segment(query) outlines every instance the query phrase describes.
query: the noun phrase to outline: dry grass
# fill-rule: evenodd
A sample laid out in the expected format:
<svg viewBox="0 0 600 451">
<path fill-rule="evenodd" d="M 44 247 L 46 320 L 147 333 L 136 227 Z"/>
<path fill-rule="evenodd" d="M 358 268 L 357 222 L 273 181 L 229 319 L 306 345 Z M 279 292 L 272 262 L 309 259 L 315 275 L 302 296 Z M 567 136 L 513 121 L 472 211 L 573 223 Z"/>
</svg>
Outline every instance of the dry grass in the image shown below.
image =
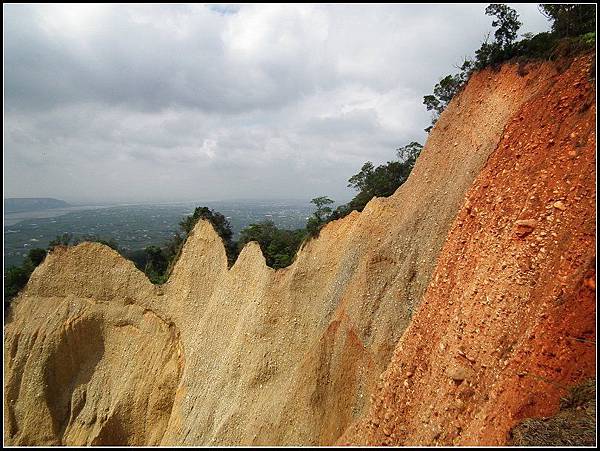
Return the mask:
<svg viewBox="0 0 600 451">
<path fill-rule="evenodd" d="M 562 400 L 560 410 L 555 416 L 547 418 L 526 419 L 511 431 L 511 445 L 522 446 L 596 446 L 596 429 L 595 425 L 596 415 L 596 383 L 595 379 L 591 379 L 579 385 L 573 387 L 567 397 Z"/>
</svg>

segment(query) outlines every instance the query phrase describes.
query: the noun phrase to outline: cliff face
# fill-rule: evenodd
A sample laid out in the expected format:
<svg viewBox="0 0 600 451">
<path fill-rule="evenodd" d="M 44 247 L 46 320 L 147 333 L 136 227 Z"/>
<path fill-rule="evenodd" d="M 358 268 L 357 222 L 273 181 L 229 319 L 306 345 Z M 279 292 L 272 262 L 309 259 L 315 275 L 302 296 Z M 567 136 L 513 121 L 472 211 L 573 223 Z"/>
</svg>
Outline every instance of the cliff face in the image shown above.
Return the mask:
<svg viewBox="0 0 600 451">
<path fill-rule="evenodd" d="M 351 428 L 342 441 L 376 444 L 439 444 L 494 445 L 505 444 L 511 428 L 522 419 L 554 414 L 566 389 L 595 375 L 595 94 L 588 81 L 589 59 L 577 59 L 565 73 L 553 77 L 553 82 L 522 105 L 505 128 L 498 147 L 476 179 L 449 232 L 436 269 L 418 312 L 396 347 L 394 355 L 379 385 L 368 417 Z"/>
<path fill-rule="evenodd" d="M 293 266 L 276 271 L 267 267 L 257 244 L 249 243 L 229 271 L 222 243 L 208 222 L 200 222 L 190 236 L 167 284 L 156 288 L 134 266 L 106 247 L 88 243 L 52 253 L 36 271 L 13 307 L 5 329 L 5 442 L 11 444 L 332 444 L 353 424 L 341 441 L 376 443 L 451 441 L 451 428 L 461 428 L 456 440 L 477 443 L 487 440 L 501 444 L 505 430 L 519 418 L 555 409 L 559 391 L 540 404 L 515 401 L 515 390 L 533 398 L 545 385 L 531 377 L 525 385 L 505 376 L 511 364 L 534 372 L 536 363 L 561 368 L 561 383 L 570 384 L 590 373 L 592 366 L 570 364 L 570 355 L 548 347 L 558 336 L 591 340 L 588 321 L 578 333 L 568 329 L 593 309 L 593 269 L 588 269 L 594 234 L 593 177 L 595 106 L 587 79 L 587 60 L 580 59 L 560 75 L 552 64 L 531 64 L 523 77 L 514 66 L 476 74 L 439 119 L 408 181 L 391 198 L 375 199 L 361 212 L 331 223 L 301 249 Z M 471 399 L 490 398 L 455 421 L 438 413 L 436 425 L 430 426 L 428 406 L 444 408 L 450 401 L 447 372 L 458 349 L 488 369 L 469 373 Z M 515 220 L 536 220 L 535 232 L 515 238 Z M 515 417 L 503 422 L 494 406 L 500 399 Z M 398 374 L 406 370 L 407 361 L 412 363 L 408 388 Z M 385 382 L 377 388 L 370 411 L 368 402 L 384 369 Z M 552 363 L 537 357 L 534 351 L 561 357 Z M 572 351 L 588 356 L 576 340 Z M 560 287 L 562 303 L 550 299 Z M 442 429 L 438 436 L 427 434 L 432 427 Z M 406 329 L 432 281 L 410 327 Z M 549 198 L 560 206 L 547 209 Z M 464 363 L 456 371 L 470 371 Z"/>
</svg>

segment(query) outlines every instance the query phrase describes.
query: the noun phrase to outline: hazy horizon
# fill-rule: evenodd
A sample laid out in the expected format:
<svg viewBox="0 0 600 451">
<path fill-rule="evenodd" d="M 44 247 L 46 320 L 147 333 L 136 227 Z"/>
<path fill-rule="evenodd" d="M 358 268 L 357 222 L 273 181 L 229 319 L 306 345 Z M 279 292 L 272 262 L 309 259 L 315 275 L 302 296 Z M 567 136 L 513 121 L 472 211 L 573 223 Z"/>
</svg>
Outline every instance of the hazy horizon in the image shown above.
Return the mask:
<svg viewBox="0 0 600 451">
<path fill-rule="evenodd" d="M 378 165 L 395 158 L 395 149 L 412 141 L 425 142 L 430 116 L 421 100 L 442 76 L 454 72 L 464 57 L 470 56 L 493 28 L 484 4 L 447 5 L 4 5 L 4 197 L 52 197 L 72 203 L 147 203 L 253 199 L 308 199 L 324 194 L 340 202 L 353 197 L 346 181 L 368 160 Z M 520 33 L 546 31 L 550 26 L 534 4 L 512 4 L 523 23 Z"/>
<path fill-rule="evenodd" d="M 172 204 L 187 204 L 194 203 L 198 204 L 204 202 L 208 203 L 231 202 L 294 202 L 310 204 L 311 198 L 295 197 L 243 197 L 221 198 L 196 198 L 182 199 L 164 200 L 160 201 L 156 200 L 125 200 L 121 201 L 117 200 L 88 199 L 78 200 L 71 200 L 49 196 L 29 196 L 25 197 L 9 196 L 4 196 L 4 200 L 9 199 L 29 199 L 50 198 L 64 201 L 74 206 L 111 205 L 142 205 L 146 204 L 151 205 L 153 204 L 158 205 L 163 204 L 167 205 Z M 345 203 L 351 200 L 352 196 L 350 194 L 345 197 L 341 196 L 333 201 L 337 204 Z"/>
</svg>

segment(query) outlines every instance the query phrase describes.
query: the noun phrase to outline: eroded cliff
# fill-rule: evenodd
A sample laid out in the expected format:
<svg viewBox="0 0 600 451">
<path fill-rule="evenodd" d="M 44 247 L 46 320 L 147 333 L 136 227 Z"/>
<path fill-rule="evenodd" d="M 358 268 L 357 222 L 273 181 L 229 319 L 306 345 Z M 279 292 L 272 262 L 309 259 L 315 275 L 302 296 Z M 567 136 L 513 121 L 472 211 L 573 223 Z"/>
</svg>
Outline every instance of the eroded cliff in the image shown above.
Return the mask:
<svg viewBox="0 0 600 451">
<path fill-rule="evenodd" d="M 595 92 L 589 84 L 590 59 L 580 58 L 543 90 L 523 104 L 505 128 L 500 144 L 476 179 L 450 231 L 431 282 L 418 312 L 399 342 L 391 362 L 381 379 L 368 417 L 349 430 L 344 441 L 372 444 L 432 444 L 505 445 L 511 428 L 525 418 L 551 415 L 558 410 L 560 398 L 568 393 L 568 388 L 595 376 Z"/>
<path fill-rule="evenodd" d="M 499 404 L 516 419 L 554 410 L 559 392 L 548 394 L 547 402 L 524 408 L 543 387 L 534 378 L 516 379 L 503 376 L 514 369 L 535 372 L 535 352 L 560 354 L 561 383 L 569 384 L 589 374 L 593 366 L 572 364 L 569 356 L 546 348 L 559 337 L 596 339 L 569 328 L 594 310 L 590 281 L 594 231 L 593 186 L 595 144 L 593 90 L 588 80 L 590 59 L 581 58 L 560 74 L 553 63 L 530 64 L 526 76 L 513 65 L 476 74 L 440 117 L 408 181 L 391 198 L 371 200 L 365 210 L 329 224 L 317 238 L 305 244 L 291 267 L 275 271 L 267 267 L 257 244 L 249 243 L 230 270 L 221 240 L 207 222 L 200 222 L 191 234 L 168 282 L 156 288 L 130 263 L 105 246 L 87 243 L 50 254 L 13 305 L 5 329 L 5 442 L 11 444 L 332 444 L 354 423 L 341 441 L 372 443 L 502 442 L 513 420 L 500 422 Z M 487 369 L 474 371 L 463 361 L 456 371 L 469 372 L 469 384 L 457 384 L 447 377 L 458 351 Z M 463 400 L 467 410 L 456 419 L 444 410 L 454 392 L 470 386 L 476 392 Z M 535 233 L 515 238 L 515 220 L 536 220 Z M 388 368 L 369 409 L 369 400 L 384 369 Z M 561 303 L 549 298 L 561 290 Z M 405 386 L 404 370 L 412 373 Z"/>
</svg>

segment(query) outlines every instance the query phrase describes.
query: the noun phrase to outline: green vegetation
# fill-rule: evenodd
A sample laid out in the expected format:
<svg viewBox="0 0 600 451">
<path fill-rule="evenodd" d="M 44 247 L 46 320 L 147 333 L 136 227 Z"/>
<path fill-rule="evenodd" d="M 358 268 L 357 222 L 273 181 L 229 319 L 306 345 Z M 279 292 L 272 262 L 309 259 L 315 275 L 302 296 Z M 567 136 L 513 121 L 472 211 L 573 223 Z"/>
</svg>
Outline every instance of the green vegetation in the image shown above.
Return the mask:
<svg viewBox="0 0 600 451">
<path fill-rule="evenodd" d="M 115 240 L 104 240 L 92 235 L 84 236 L 79 239 L 74 239 L 72 234 L 64 233 L 63 235 L 57 236 L 49 243 L 48 249 L 34 248 L 29 251 L 25 259 L 21 265 L 13 265 L 7 268 L 4 274 L 4 309 L 8 306 L 9 302 L 13 298 L 24 288 L 35 268 L 43 262 L 48 252 L 53 250 L 56 246 L 69 246 L 76 245 L 84 241 L 93 242 L 98 242 L 119 251 L 118 245 Z"/>
<path fill-rule="evenodd" d="M 476 52 L 473 60 L 466 59 L 461 66 L 459 73 L 445 76 L 434 86 L 433 93 L 423 97 L 423 102 L 428 111 L 432 111 L 432 125 L 425 129 L 428 133 L 437 121 L 441 113 L 456 94 L 462 90 L 473 72 L 489 67 L 497 70 L 503 62 L 514 60 L 522 63 L 537 59 L 555 59 L 572 56 L 595 47 L 595 23 L 596 6 L 592 4 L 539 4 L 540 12 L 552 22 L 552 31 L 533 35 L 527 32 L 520 41 L 516 41 L 521 24 L 517 11 L 504 4 L 489 4 L 484 13 L 493 17 L 492 24 L 495 29 L 493 42 L 489 42 L 489 34 Z"/>
<path fill-rule="evenodd" d="M 292 230 L 278 229 L 272 221 L 265 221 L 257 224 L 252 224 L 241 231 L 237 247 L 239 253 L 248 242 L 255 241 L 259 244 L 265 258 L 267 265 L 276 269 L 288 266 L 292 263 L 298 249 L 302 243 L 306 235 L 306 231 L 303 229 Z"/>
<path fill-rule="evenodd" d="M 169 266 L 169 260 L 165 252 L 159 246 L 149 246 L 144 249 L 145 255 L 145 263 L 143 269 L 144 273 L 146 274 L 150 281 L 156 284 L 164 283 L 166 280 L 165 275 Z"/>
<path fill-rule="evenodd" d="M 396 150 L 397 160 L 375 167 L 372 162 L 366 162 L 358 173 L 350 177 L 348 186 L 354 188 L 358 193 L 349 203 L 339 206 L 333 211 L 334 200 L 326 196 L 315 197 L 311 202 L 315 207 L 315 211 L 308 219 L 305 228 L 293 230 L 279 229 L 271 220 L 252 224 L 242 230 L 238 242 L 234 241 L 231 225 L 224 215 L 206 207 L 197 207 L 192 214 L 185 217 L 179 222 L 180 231 L 175 234 L 161 246 L 151 245 L 142 250 L 126 252 L 119 248 L 118 243 L 113 239 L 106 240 L 93 235 L 84 236 L 76 239 L 68 232 L 57 237 L 49 243 L 48 252 L 59 246 L 73 246 L 85 241 L 96 242 L 109 246 L 134 263 L 137 268 L 145 273 L 149 280 L 155 284 L 165 283 L 178 259 L 184 244 L 195 226 L 200 219 L 208 220 L 222 240 L 225 248 L 229 266 L 233 265 L 244 246 L 251 241 L 255 241 L 259 244 L 268 266 L 276 269 L 287 267 L 294 261 L 297 251 L 305 240 L 318 236 L 320 230 L 330 221 L 342 218 L 354 210 L 361 211 L 373 197 L 386 197 L 394 193 L 398 187 L 406 181 L 423 146 L 415 141 L 407 145 Z M 12 266 L 5 272 L 5 306 L 26 284 L 32 272 L 45 258 L 47 251 L 43 249 L 32 249 L 21 266 Z"/>
<path fill-rule="evenodd" d="M 192 214 L 185 217 L 179 223 L 181 232 L 177 233 L 161 247 L 153 245 L 145 248 L 143 253 L 138 252 L 125 255 L 131 259 L 138 268 L 144 272 L 152 283 L 159 284 L 166 282 L 175 264 L 188 237 L 199 220 L 204 219 L 210 222 L 217 233 L 222 239 L 226 252 L 229 264 L 232 265 L 237 256 L 237 244 L 232 240 L 233 234 L 229 221 L 220 213 L 206 207 L 197 207 Z"/>
<path fill-rule="evenodd" d="M 257 224 L 252 224 L 240 232 L 240 238 L 237 244 L 237 251 L 240 252 L 245 244 L 251 241 L 258 242 L 265 257 L 267 265 L 273 268 L 282 268 L 291 264 L 297 251 L 305 240 L 318 236 L 319 232 L 327 223 L 344 217 L 353 211 L 362 211 L 368 202 L 374 197 L 387 197 L 393 194 L 408 178 L 423 147 L 419 142 L 412 142 L 396 150 L 397 159 L 376 167 L 369 161 L 364 164 L 358 173 L 350 177 L 348 186 L 354 188 L 358 193 L 351 201 L 332 210 L 335 201 L 326 196 L 316 197 L 310 201 L 315 205 L 315 212 L 308 218 L 305 229 L 290 230 L 278 229 L 273 222 L 267 221 Z"/>
<path fill-rule="evenodd" d="M 57 236 L 49 244 L 48 249 L 51 250 L 55 247 L 60 246 L 68 246 L 72 244 L 73 239 L 73 235 L 69 233 L 64 233 L 63 235 Z"/>
<path fill-rule="evenodd" d="M 350 211 L 355 210 L 362 211 L 368 202 L 374 197 L 387 197 L 394 193 L 407 179 L 423 146 L 417 142 L 411 142 L 411 143 L 396 150 L 397 154 L 398 160 L 388 162 L 375 168 L 370 161 L 365 163 L 361 169 L 361 171 L 350 178 L 348 186 L 356 190 L 358 193 L 349 203 L 347 207 Z"/>
<path fill-rule="evenodd" d="M 387 197 L 393 194 L 408 178 L 423 147 L 419 142 L 411 142 L 405 146 L 401 147 L 396 150 L 397 160 L 387 162 L 386 164 L 376 167 L 369 161 L 364 164 L 359 172 L 351 177 L 348 181 L 348 187 L 355 189 L 358 193 L 350 202 L 337 208 L 332 213 L 328 218 L 326 222 L 341 218 L 353 211 L 362 211 L 368 202 L 374 197 Z"/>
<path fill-rule="evenodd" d="M 312 199 L 311 203 L 315 204 L 316 210 L 308 220 L 306 225 L 307 235 L 311 237 L 317 236 L 320 230 L 328 221 L 329 215 L 333 212 L 329 205 L 333 205 L 336 202 L 326 196 L 322 196 Z"/>
<path fill-rule="evenodd" d="M 49 243 L 48 252 L 59 246 L 73 246 L 85 241 L 96 242 L 109 246 L 134 263 L 137 268 L 145 273 L 149 280 L 155 284 L 165 283 L 178 259 L 184 244 L 199 220 L 204 219 L 210 222 L 224 244 L 229 266 L 233 265 L 244 246 L 251 241 L 255 241 L 259 244 L 268 266 L 276 269 L 287 267 L 293 262 L 297 252 L 304 241 L 318 235 L 321 228 L 331 221 L 345 216 L 354 210 L 361 211 L 373 197 L 385 197 L 391 195 L 408 177 L 422 148 L 421 144 L 413 142 L 397 150 L 397 160 L 376 167 L 370 162 L 366 162 L 358 173 L 349 178 L 349 187 L 353 187 L 358 193 L 349 203 L 340 206 L 333 210 L 334 201 L 326 196 L 315 197 L 311 202 L 315 205 L 315 211 L 308 219 L 305 228 L 293 230 L 279 229 L 271 220 L 252 224 L 242 230 L 238 242 L 234 241 L 230 223 L 222 214 L 206 207 L 197 207 L 192 214 L 185 217 L 179 222 L 180 231 L 175 234 L 161 246 L 151 245 L 142 250 L 126 252 L 119 248 L 118 243 L 113 239 L 107 240 L 91 235 L 75 239 L 71 233 L 65 233 L 57 237 Z M 43 249 L 32 249 L 21 266 L 13 266 L 7 269 L 4 280 L 5 294 L 5 306 L 26 284 L 32 272 L 45 258 L 47 251 Z"/>
<path fill-rule="evenodd" d="M 439 117 L 439 116 L 445 109 L 451 100 L 466 83 L 471 70 L 472 63 L 466 59 L 461 68 L 461 72 L 453 75 L 448 75 L 440 80 L 434 87 L 433 94 L 424 96 L 423 104 L 424 103 L 428 111 L 433 111 L 432 121 L 432 125 L 424 130 L 429 132 Z"/>
<path fill-rule="evenodd" d="M 59 246 L 67 246 L 76 245 L 85 241 L 94 242 L 98 242 L 119 251 L 118 246 L 115 240 L 104 240 L 92 235 L 88 236 L 84 236 L 79 239 L 74 239 L 72 234 L 64 233 L 63 235 L 57 236 L 49 243 L 48 249 L 34 248 L 29 251 L 26 257 L 21 265 L 13 265 L 7 268 L 4 274 L 4 307 L 6 308 L 11 300 L 24 288 L 35 268 L 43 262 L 48 252 Z"/>
<path fill-rule="evenodd" d="M 423 147 L 419 142 L 412 142 L 396 150 L 397 160 L 387 162 L 386 164 L 375 167 L 372 162 L 368 161 L 363 165 L 360 171 L 349 179 L 348 187 L 355 189 L 358 193 L 350 202 L 339 206 L 333 211 L 323 203 L 324 199 L 328 200 L 327 205 L 333 204 L 331 200 L 325 197 L 316 198 L 312 201 L 317 207 L 317 211 L 307 222 L 307 237 L 317 236 L 321 228 L 330 221 L 342 218 L 354 211 L 362 211 L 369 201 L 374 197 L 387 197 L 393 194 L 408 178 Z"/>
<path fill-rule="evenodd" d="M 180 226 L 184 234 L 185 240 L 189 235 L 198 221 L 202 219 L 208 220 L 213 226 L 218 235 L 220 236 L 223 241 L 225 248 L 229 264 L 232 265 L 237 256 L 236 245 L 232 240 L 233 234 L 229 221 L 220 213 L 205 207 L 198 207 L 191 216 L 186 217 L 180 222 Z"/>
<path fill-rule="evenodd" d="M 37 266 L 42 263 L 46 256 L 47 252 L 45 249 L 35 248 L 30 250 L 22 265 L 18 266 L 11 266 L 5 271 L 4 280 L 4 306 L 5 310 L 12 298 L 17 295 L 20 290 L 26 285 L 31 275 Z"/>
<path fill-rule="evenodd" d="M 79 244 L 85 242 L 95 242 L 106 245 L 110 247 L 118 252 L 120 252 L 117 242 L 113 239 L 106 240 L 99 237 L 95 235 L 85 235 L 79 238 L 75 239 L 72 234 L 68 233 L 64 233 L 64 234 L 57 236 L 50 242 L 48 246 L 48 250 L 52 250 L 55 246 L 70 246 Z"/>
<path fill-rule="evenodd" d="M 236 243 L 232 239 L 233 235 L 229 223 L 223 215 L 205 207 L 197 207 L 193 214 L 182 219 L 180 226 L 182 234 L 178 233 L 162 247 L 148 246 L 143 256 L 137 255 L 134 261 L 137 267 L 145 272 L 151 281 L 158 284 L 165 282 L 178 258 L 184 243 L 199 219 L 206 219 L 211 223 L 223 241 L 230 266 L 234 263 L 244 246 L 253 240 L 258 243 L 268 266 L 277 269 L 289 266 L 294 260 L 296 254 L 303 242 L 318 235 L 320 230 L 330 221 L 344 217 L 354 210 L 361 211 L 373 197 L 386 197 L 394 193 L 398 187 L 406 181 L 422 148 L 420 143 L 413 142 L 397 149 L 396 154 L 398 159 L 376 167 L 370 162 L 366 162 L 359 172 L 348 179 L 349 185 L 359 192 L 349 203 L 340 206 L 333 210 L 334 201 L 325 195 L 310 200 L 315 206 L 315 212 L 308 218 L 305 229 L 288 230 L 279 228 L 271 221 L 267 221 L 251 224 L 240 232 L 240 237 Z"/>
<path fill-rule="evenodd" d="M 559 37 L 573 37 L 595 32 L 596 20 L 596 8 L 595 4 L 540 4 L 539 8 L 543 15 L 552 21 L 552 32 Z"/>
</svg>

